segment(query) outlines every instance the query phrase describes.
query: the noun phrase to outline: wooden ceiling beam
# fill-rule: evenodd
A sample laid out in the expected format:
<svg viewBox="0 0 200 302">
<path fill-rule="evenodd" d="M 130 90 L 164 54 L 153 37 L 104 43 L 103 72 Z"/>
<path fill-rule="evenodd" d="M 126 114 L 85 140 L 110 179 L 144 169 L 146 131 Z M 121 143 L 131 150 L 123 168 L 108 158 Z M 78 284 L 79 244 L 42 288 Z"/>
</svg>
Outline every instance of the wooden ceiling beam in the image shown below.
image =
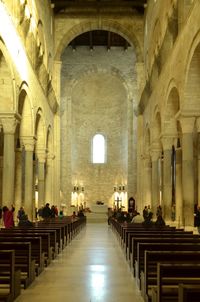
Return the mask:
<svg viewBox="0 0 200 302">
<path fill-rule="evenodd" d="M 78 9 L 82 9 L 86 8 L 91 9 L 97 9 L 101 8 L 103 9 L 108 8 L 112 9 L 113 8 L 144 8 L 146 5 L 147 0 L 141 0 L 119 1 L 120 0 L 112 1 L 95 1 L 97 2 L 89 1 L 82 1 L 78 0 L 72 1 L 55 0 L 51 0 L 51 3 L 55 5 L 53 6 L 58 9 L 63 8 Z"/>
</svg>

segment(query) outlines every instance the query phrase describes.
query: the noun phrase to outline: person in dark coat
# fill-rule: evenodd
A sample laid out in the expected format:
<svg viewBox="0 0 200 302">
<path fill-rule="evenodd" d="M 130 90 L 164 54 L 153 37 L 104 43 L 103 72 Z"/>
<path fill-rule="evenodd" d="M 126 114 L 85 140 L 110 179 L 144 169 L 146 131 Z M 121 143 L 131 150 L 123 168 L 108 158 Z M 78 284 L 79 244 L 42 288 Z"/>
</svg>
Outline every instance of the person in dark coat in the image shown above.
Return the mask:
<svg viewBox="0 0 200 302">
<path fill-rule="evenodd" d="M 199 235 L 200 233 L 200 206 L 197 206 L 197 209 L 195 219 L 195 225 L 197 228 Z"/>
<path fill-rule="evenodd" d="M 49 203 L 46 203 L 45 207 L 43 208 L 42 215 L 43 218 L 46 219 L 50 218 L 52 216 L 52 212 L 49 206 Z"/>
</svg>

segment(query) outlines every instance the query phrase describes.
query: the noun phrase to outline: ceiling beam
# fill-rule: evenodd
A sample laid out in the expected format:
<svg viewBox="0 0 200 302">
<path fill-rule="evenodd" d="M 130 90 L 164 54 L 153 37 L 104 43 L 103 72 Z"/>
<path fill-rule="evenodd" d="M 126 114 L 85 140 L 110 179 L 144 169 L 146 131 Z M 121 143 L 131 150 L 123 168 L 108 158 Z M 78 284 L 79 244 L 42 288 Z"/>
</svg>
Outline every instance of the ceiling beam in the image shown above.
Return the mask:
<svg viewBox="0 0 200 302">
<path fill-rule="evenodd" d="M 103 9 L 110 8 L 110 9 L 115 8 L 144 8 L 146 5 L 147 0 L 143 0 L 139 1 L 140 0 L 124 1 L 118 1 L 120 0 L 112 1 L 99 1 L 95 2 L 91 1 L 82 1 L 78 0 L 74 1 L 52 0 L 51 1 L 51 3 L 54 4 L 54 7 L 60 9 L 58 8 L 82 9 L 86 8 L 91 9 L 99 9 L 99 8 Z"/>
</svg>

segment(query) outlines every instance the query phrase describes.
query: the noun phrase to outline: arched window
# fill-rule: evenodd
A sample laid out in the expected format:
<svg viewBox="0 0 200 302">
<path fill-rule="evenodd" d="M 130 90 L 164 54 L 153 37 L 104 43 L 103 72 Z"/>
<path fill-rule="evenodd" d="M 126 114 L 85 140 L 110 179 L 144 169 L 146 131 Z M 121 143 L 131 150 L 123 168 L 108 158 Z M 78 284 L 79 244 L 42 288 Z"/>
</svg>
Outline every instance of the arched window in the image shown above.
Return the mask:
<svg viewBox="0 0 200 302">
<path fill-rule="evenodd" d="M 105 140 L 104 136 L 100 134 L 95 134 L 92 141 L 92 162 L 95 163 L 105 163 Z"/>
</svg>

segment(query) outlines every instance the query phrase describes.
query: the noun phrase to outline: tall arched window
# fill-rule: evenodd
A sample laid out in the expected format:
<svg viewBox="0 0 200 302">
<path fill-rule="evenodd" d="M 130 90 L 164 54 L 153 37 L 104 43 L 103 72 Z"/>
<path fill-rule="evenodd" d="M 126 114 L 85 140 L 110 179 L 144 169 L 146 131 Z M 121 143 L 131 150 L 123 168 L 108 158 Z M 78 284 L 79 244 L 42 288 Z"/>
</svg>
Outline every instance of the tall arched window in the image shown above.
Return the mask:
<svg viewBox="0 0 200 302">
<path fill-rule="evenodd" d="M 92 141 L 92 162 L 95 163 L 105 163 L 105 138 L 104 136 L 100 134 L 95 134 Z"/>
</svg>

